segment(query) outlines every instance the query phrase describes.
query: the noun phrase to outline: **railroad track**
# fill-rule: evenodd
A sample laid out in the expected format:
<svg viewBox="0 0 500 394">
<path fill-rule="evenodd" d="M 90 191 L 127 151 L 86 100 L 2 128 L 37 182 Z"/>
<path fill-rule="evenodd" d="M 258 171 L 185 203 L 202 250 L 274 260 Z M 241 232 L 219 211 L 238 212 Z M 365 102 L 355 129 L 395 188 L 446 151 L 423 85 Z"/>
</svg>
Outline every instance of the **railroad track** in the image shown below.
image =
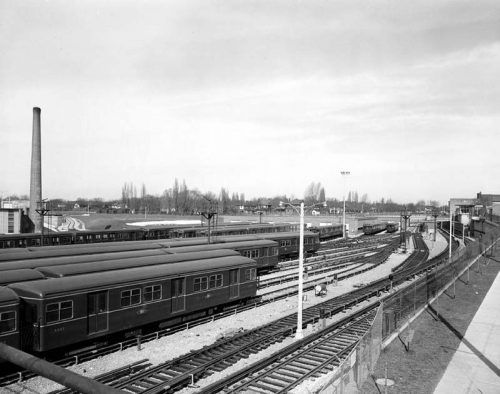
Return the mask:
<svg viewBox="0 0 500 394">
<path fill-rule="evenodd" d="M 354 265 L 365 264 L 371 264 L 370 254 L 375 254 L 384 251 L 392 252 L 394 248 L 394 242 L 382 248 L 371 248 L 368 250 L 361 252 L 357 252 L 346 256 L 330 258 L 324 257 L 314 259 L 312 258 L 308 259 L 305 265 L 311 270 L 308 270 L 308 274 L 312 276 L 337 270 Z M 259 289 L 281 284 L 295 280 L 297 280 L 298 275 L 297 271 L 298 263 L 294 263 L 292 267 L 280 272 L 284 274 L 277 276 L 273 274 L 268 278 L 261 278 L 259 281 Z"/>
<path fill-rule="evenodd" d="M 117 384 L 120 380 L 125 379 L 151 366 L 151 363 L 148 363 L 149 359 L 144 359 L 116 369 L 97 376 L 93 378 L 95 380 L 101 383 L 109 385 Z M 67 389 L 56 390 L 49 393 L 50 394 L 69 394 L 73 392 L 71 389 L 65 388 Z"/>
<path fill-rule="evenodd" d="M 343 275 L 337 275 L 337 280 L 339 281 L 347 279 L 371 270 L 384 263 L 392 252 L 391 250 L 385 250 L 368 257 L 364 263 L 364 267 L 354 267 L 347 270 Z M 275 300 L 283 298 L 283 295 L 288 296 L 296 294 L 297 290 L 297 286 L 294 284 L 274 290 L 269 293 L 261 293 L 261 296 L 266 299 L 271 299 Z M 313 289 L 317 285 L 319 281 L 329 281 L 333 278 L 329 276 L 325 277 L 319 274 L 315 277 L 311 273 L 312 279 L 304 282 L 304 291 L 308 291 Z"/>
<path fill-rule="evenodd" d="M 346 309 L 360 301 L 377 294 L 389 288 L 387 280 L 378 282 L 372 286 L 368 286 L 350 293 L 349 294 L 330 301 L 336 303 L 330 304 L 324 304 L 323 308 L 327 310 L 330 315 Z M 85 355 L 79 355 L 80 360 L 86 360 L 127 347 L 135 346 L 136 342 L 133 338 L 125 347 L 122 342 L 117 350 L 116 346 L 109 347 L 102 352 L 94 350 Z M 320 306 L 317 305 L 312 311 L 308 312 L 304 311 L 304 325 L 317 320 L 319 316 L 319 310 Z M 156 339 L 161 336 L 176 332 L 186 327 L 177 329 L 175 328 L 166 330 L 162 333 L 157 332 L 152 334 L 150 338 L 143 339 Z M 295 329 L 295 323 L 292 326 L 288 325 L 285 330 L 288 334 Z M 204 319 L 204 321 L 194 322 L 193 325 L 200 324 L 215 318 L 214 316 L 208 319 Z M 195 374 L 190 374 L 183 379 L 190 379 L 194 378 Z M 257 305 L 251 305 L 241 309 L 250 309 Z M 287 294 L 278 298 L 285 298 L 291 294 Z M 352 297 L 350 302 L 344 297 Z M 294 321 L 297 319 L 292 315 L 291 320 Z M 233 314 L 231 311 L 223 315 Z M 64 365 L 69 365 L 72 363 L 68 362 Z M 260 341 L 261 346 L 264 342 Z"/>
<path fill-rule="evenodd" d="M 282 341 L 284 337 L 292 335 L 296 328 L 296 314 L 291 315 L 263 327 L 241 333 L 232 338 L 226 339 L 204 348 L 198 352 L 194 352 L 138 374 L 133 380 L 125 381 L 116 387 L 135 393 L 155 393 L 173 391 L 202 377 L 222 369 L 240 359 L 258 351 L 270 344 Z M 309 308 L 303 311 L 303 326 L 317 321 L 321 308 L 326 312 L 326 316 L 331 316 L 352 307 L 360 302 L 380 294 L 390 288 L 392 283 L 386 278 L 374 282 L 364 287 L 344 295 Z M 419 265 L 419 270 L 409 269 L 395 273 L 393 278 L 394 284 L 403 282 L 442 262 L 442 259 L 438 261 L 439 256 L 429 262 Z M 251 339 L 247 342 L 246 338 L 253 338 L 253 344 Z M 206 363 L 200 366 L 202 360 Z M 214 356 L 209 356 L 210 351 Z M 169 369 L 168 365 L 174 367 Z"/>
<path fill-rule="evenodd" d="M 325 251 L 316 256 L 311 256 L 305 259 L 305 264 L 312 266 L 317 265 L 341 263 L 347 261 L 352 261 L 352 259 L 358 259 L 363 258 L 366 254 L 380 249 L 381 248 L 394 247 L 395 242 L 390 242 L 392 243 L 360 248 L 356 248 L 340 251 L 332 252 L 332 250 Z M 279 263 L 279 272 L 283 272 L 295 270 L 299 264 L 298 260 L 293 260 Z"/>
<path fill-rule="evenodd" d="M 203 348 L 144 371 L 113 387 L 131 393 L 144 393 L 148 394 L 170 392 L 175 391 L 201 378 L 223 370 L 240 360 L 260 351 L 291 336 L 296 331 L 297 315 L 293 314 L 261 327 L 240 333 L 233 337 L 225 339 Z M 365 288 L 308 308 L 303 310 L 303 327 L 318 321 L 321 309 L 326 311 L 327 318 L 333 316 L 357 305 L 367 299 L 378 295 L 379 291 L 378 287 Z"/>
<path fill-rule="evenodd" d="M 288 297 L 297 294 L 297 285 L 294 284 L 276 291 L 274 295 L 270 293 L 266 294 L 267 300 L 257 300 L 241 307 L 228 308 L 226 311 L 193 321 L 150 333 L 144 335 L 140 337 L 141 342 L 146 342 L 170 335 L 188 328 L 203 324 L 235 314 L 250 309 L 263 306 L 268 304 Z M 65 367 L 87 361 L 137 345 L 137 338 L 131 338 L 120 342 L 94 349 L 87 350 L 76 353 L 72 356 L 57 360 L 51 361 L 60 366 Z M 0 377 L 0 387 L 37 376 L 32 371 L 20 371 L 19 372 Z M 338 277 L 339 281 L 367 271 L 386 260 L 390 252 L 388 251 L 383 255 L 377 256 L 378 262 L 372 261 L 371 265 L 359 271 L 347 273 Z M 318 279 L 304 283 L 304 291 L 313 290 L 316 284 Z"/>
<path fill-rule="evenodd" d="M 353 315 L 319 332 L 292 344 L 269 357 L 199 391 L 204 394 L 224 392 L 229 393 L 247 392 L 262 393 L 287 393 L 305 380 L 330 372 L 335 368 L 339 367 L 371 325 L 378 309 L 372 305 Z"/>
<path fill-rule="evenodd" d="M 276 333 L 270 333 L 269 327 L 256 329 L 249 332 L 243 333 L 222 343 L 220 348 L 215 344 L 209 348 L 201 349 L 205 354 L 194 352 L 165 364 L 152 371 L 152 374 L 146 372 L 138 379 L 117 387 L 128 392 L 149 394 L 158 393 L 173 392 L 189 383 L 193 383 L 198 379 L 224 369 L 238 360 L 258 351 L 273 343 L 279 342 L 295 331 L 294 324 L 296 320 L 296 313 L 272 324 L 276 324 Z M 303 313 L 303 326 L 318 321 L 320 309 L 327 310 L 327 316 L 332 316 L 372 297 L 381 295 L 380 291 L 386 291 L 390 287 L 387 278 L 370 284 L 365 287 L 337 298 L 306 309 Z M 298 378 L 290 373 L 287 379 L 282 379 L 286 384 L 279 385 L 270 390 L 268 385 L 267 390 L 271 392 L 287 392 L 290 388 L 294 387 L 307 377 L 329 370 L 328 366 L 340 364 L 343 356 L 348 354 L 371 323 L 369 319 L 359 325 L 359 330 L 354 334 L 346 334 L 352 341 L 332 355 L 329 359 L 319 363 L 309 362 L 311 369 L 305 374 L 303 370 Z M 250 367 L 232 377 L 230 381 L 218 382 L 216 386 L 212 385 L 200 392 L 218 392 L 225 388 L 232 392 L 240 390 L 239 386 L 234 388 L 231 385 L 242 380 L 242 376 L 250 370 L 254 373 L 254 367 Z M 420 272 L 416 272 L 415 269 L 397 273 L 395 283 L 400 283 L 425 271 L 440 262 L 433 261 L 420 268 Z M 243 382 L 247 386 L 240 388 L 245 390 L 255 388 L 252 384 L 261 379 L 271 379 L 275 383 L 275 379 L 269 377 L 273 372 L 266 369 L 265 373 Z M 343 320 L 341 324 L 347 324 L 351 321 L 355 324 L 361 314 L 374 314 L 372 304 L 353 315 Z M 254 344 L 242 343 L 244 336 L 253 335 L 263 328 L 265 333 Z M 281 351 L 278 356 L 271 357 L 272 363 L 278 359 L 289 359 Z M 286 371 L 287 366 L 277 366 L 274 370 Z M 208 358 L 211 351 L 215 354 L 215 358 Z M 337 339 L 342 342 L 346 340 L 339 335 Z M 267 361 L 259 361 L 259 365 L 267 364 Z M 296 357 L 300 357 L 305 354 L 300 351 Z M 321 332 L 317 336 L 324 336 L 326 332 Z M 176 366 L 172 369 L 168 369 L 168 365 Z M 282 371 L 277 374 L 285 377 Z M 340 358 L 335 364 L 336 357 Z M 289 365 L 294 365 L 292 360 Z M 239 346 L 240 350 L 234 349 Z M 186 359 L 186 363 L 181 362 Z"/>
<path fill-rule="evenodd" d="M 312 270 L 308 271 L 308 275 L 313 276 L 334 271 L 338 271 L 335 273 L 341 274 L 349 270 L 363 265 L 363 262 L 356 262 L 344 263 L 346 264 L 333 265 Z M 273 278 L 259 280 L 258 290 L 261 290 L 270 287 L 294 281 L 298 279 L 298 272 L 293 273 Z M 348 270 L 341 271 L 347 267 L 351 267 Z"/>
<path fill-rule="evenodd" d="M 420 233 L 413 234 L 413 239 L 415 243 L 415 247 L 412 253 L 402 264 L 397 267 L 393 268 L 393 271 L 403 270 L 409 267 L 414 267 L 423 261 L 426 261 L 429 255 L 429 250 L 424 241 Z"/>
</svg>

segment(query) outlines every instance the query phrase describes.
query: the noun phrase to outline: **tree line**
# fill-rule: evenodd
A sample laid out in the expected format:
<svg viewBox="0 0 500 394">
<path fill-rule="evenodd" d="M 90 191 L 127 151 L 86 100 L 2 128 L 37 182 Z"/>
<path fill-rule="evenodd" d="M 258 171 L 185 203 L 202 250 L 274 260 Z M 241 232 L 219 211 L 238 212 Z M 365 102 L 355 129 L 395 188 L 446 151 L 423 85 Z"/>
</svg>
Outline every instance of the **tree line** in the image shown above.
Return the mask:
<svg viewBox="0 0 500 394">
<path fill-rule="evenodd" d="M 115 213 L 156 213 L 184 215 L 197 215 L 203 212 L 215 212 L 221 214 L 237 214 L 243 212 L 255 212 L 274 213 L 280 202 L 298 204 L 302 201 L 292 196 L 284 195 L 246 199 L 244 193 L 231 192 L 223 186 L 217 194 L 211 191 L 203 193 L 195 188 L 189 188 L 183 179 L 181 183 L 176 177 L 172 187 L 165 189 L 161 195 L 148 194 L 145 183 L 138 187 L 131 182 L 123 183 L 120 200 L 105 200 L 101 198 L 78 198 L 75 202 L 57 198 L 48 200 L 48 208 L 52 210 L 92 209 L 92 211 Z M 347 192 L 345 196 L 346 206 L 346 213 L 366 213 L 399 212 L 405 209 L 412 212 L 423 212 L 430 207 L 440 210 L 446 210 L 446 207 L 441 207 L 438 201 L 428 201 L 420 200 L 415 203 L 398 203 L 389 198 L 370 202 L 367 194 L 352 190 Z M 304 191 L 303 201 L 306 206 L 316 206 L 324 214 L 341 214 L 343 207 L 343 197 L 339 198 L 327 197 L 325 189 L 320 182 L 311 182 Z M 29 200 L 28 196 L 2 196 L 2 200 Z M 327 206 L 322 206 L 325 201 Z"/>
</svg>

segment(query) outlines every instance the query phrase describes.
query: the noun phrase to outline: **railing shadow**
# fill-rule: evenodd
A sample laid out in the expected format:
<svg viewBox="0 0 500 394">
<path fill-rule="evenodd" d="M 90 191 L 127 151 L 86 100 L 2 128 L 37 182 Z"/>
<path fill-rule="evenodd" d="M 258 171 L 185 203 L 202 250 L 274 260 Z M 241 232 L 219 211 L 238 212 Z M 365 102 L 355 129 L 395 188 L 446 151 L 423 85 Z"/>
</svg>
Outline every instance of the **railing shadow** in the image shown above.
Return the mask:
<svg viewBox="0 0 500 394">
<path fill-rule="evenodd" d="M 481 352 L 469 341 L 449 322 L 430 305 L 428 307 L 433 314 L 433 318 L 434 317 L 438 319 L 463 343 L 484 363 L 498 376 L 500 377 L 500 368 L 499 368 Z"/>
</svg>

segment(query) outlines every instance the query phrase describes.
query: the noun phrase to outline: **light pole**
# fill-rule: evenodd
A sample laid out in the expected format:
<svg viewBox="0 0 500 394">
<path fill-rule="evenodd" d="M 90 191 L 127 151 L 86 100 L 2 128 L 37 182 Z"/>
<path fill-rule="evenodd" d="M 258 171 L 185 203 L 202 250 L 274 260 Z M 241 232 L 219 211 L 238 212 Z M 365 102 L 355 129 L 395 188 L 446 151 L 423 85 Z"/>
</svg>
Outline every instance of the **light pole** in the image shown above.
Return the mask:
<svg viewBox="0 0 500 394">
<path fill-rule="evenodd" d="M 299 241 L 299 261 L 298 284 L 298 303 L 297 322 L 297 326 L 295 338 L 297 339 L 301 339 L 304 337 L 302 327 L 302 320 L 303 298 L 303 285 L 304 263 L 304 202 L 301 202 L 300 207 L 300 211 L 297 211 L 296 207 L 289 203 L 284 203 L 280 201 L 280 206 L 288 205 L 298 212 L 300 216 Z M 314 204 L 306 208 L 311 208 L 317 205 L 322 204 L 326 207 L 326 202 Z"/>
<path fill-rule="evenodd" d="M 341 174 L 344 180 L 343 200 L 343 237 L 345 240 L 346 236 L 346 225 L 345 206 L 345 180 L 346 176 L 350 175 L 350 172 L 348 171 L 341 171 Z"/>
<path fill-rule="evenodd" d="M 450 223 L 449 232 L 449 263 L 451 263 L 452 249 L 452 216 L 451 201 L 450 199 L 449 210 L 449 219 Z"/>
</svg>

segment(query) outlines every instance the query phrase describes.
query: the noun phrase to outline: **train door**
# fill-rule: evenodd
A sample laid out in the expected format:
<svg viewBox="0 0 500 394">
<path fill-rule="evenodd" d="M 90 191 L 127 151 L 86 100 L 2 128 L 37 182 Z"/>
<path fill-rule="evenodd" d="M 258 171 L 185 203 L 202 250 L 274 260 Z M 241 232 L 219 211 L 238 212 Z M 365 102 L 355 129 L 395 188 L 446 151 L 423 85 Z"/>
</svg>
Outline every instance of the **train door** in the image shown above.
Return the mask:
<svg viewBox="0 0 500 394">
<path fill-rule="evenodd" d="M 109 293 L 106 291 L 88 294 L 88 334 L 91 334 L 108 330 L 108 294 Z"/>
<path fill-rule="evenodd" d="M 24 306 L 20 320 L 20 333 L 21 349 L 27 351 L 34 351 L 39 350 L 40 342 L 40 327 L 41 323 L 38 317 L 38 308 L 42 308 L 33 303 L 26 302 Z"/>
<path fill-rule="evenodd" d="M 177 279 L 172 279 L 171 284 L 172 284 L 171 288 L 172 304 L 172 313 L 177 312 L 185 310 L 185 278 L 175 278 Z"/>
<path fill-rule="evenodd" d="M 230 298 L 237 298 L 239 295 L 239 270 L 237 269 L 233 269 L 229 271 L 229 282 Z"/>
</svg>

